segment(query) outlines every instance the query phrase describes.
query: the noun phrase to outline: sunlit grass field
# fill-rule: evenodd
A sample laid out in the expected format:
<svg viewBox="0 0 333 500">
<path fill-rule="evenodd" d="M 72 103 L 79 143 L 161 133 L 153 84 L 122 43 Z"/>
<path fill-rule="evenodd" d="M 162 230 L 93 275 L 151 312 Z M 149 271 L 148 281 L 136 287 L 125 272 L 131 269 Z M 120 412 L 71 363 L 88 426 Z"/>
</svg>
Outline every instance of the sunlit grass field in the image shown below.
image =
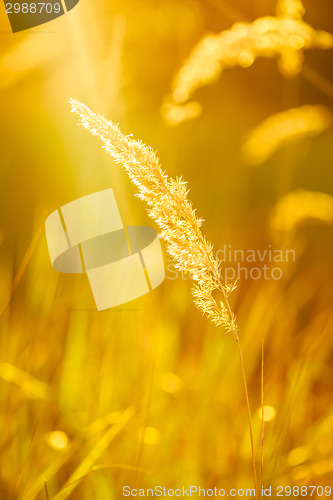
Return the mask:
<svg viewBox="0 0 333 500">
<path fill-rule="evenodd" d="M 289 262 L 247 261 L 230 300 L 237 318 L 249 392 L 258 477 L 263 452 L 263 485 L 333 485 L 333 279 L 332 72 L 333 48 L 303 48 L 292 39 L 300 60 L 285 53 L 283 71 L 275 52 L 262 56 L 236 53 L 243 39 L 235 45 L 232 62 L 193 91 L 194 107 L 185 109 L 172 96 L 176 76 L 200 40 L 210 32 L 219 33 L 240 22 L 249 24 L 266 16 L 276 16 L 276 2 L 266 0 L 247 2 L 237 0 L 81 1 L 72 12 L 44 26 L 12 35 L 3 4 L 0 8 L 1 169 L 0 180 L 0 498 L 4 500 L 120 499 L 125 485 L 135 488 L 198 486 L 209 488 L 253 488 L 253 478 L 247 412 L 240 362 L 234 338 L 205 319 L 193 304 L 190 278 L 177 273 L 165 250 L 166 279 L 156 290 L 136 300 L 98 313 L 86 276 L 61 274 L 52 269 L 43 226 L 47 216 L 62 205 L 83 196 L 112 186 L 125 225 L 154 225 L 124 171 L 103 152 L 98 141 L 79 128 L 68 103 L 69 96 L 84 101 L 90 108 L 119 124 L 123 131 L 153 147 L 170 177 L 183 176 L 190 188 L 189 197 L 204 223 L 202 229 L 217 251 L 227 248 L 264 253 L 268 249 L 295 252 Z M 333 16 L 330 0 L 304 1 L 303 22 L 317 30 L 333 33 Z M 248 279 L 252 267 L 280 267 L 281 279 Z M 262 439 L 262 409 L 265 419 Z M 224 265 L 237 268 L 235 261 Z"/>
</svg>

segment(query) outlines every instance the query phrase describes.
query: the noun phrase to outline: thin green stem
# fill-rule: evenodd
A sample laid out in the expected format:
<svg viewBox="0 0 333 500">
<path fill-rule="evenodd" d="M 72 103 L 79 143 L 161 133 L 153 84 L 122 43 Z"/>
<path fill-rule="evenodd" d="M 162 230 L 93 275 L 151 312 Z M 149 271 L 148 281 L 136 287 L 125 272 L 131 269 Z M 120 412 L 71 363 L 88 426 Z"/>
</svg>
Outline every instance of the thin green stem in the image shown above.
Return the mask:
<svg viewBox="0 0 333 500">
<path fill-rule="evenodd" d="M 237 344 L 240 361 L 243 381 L 247 408 L 249 428 L 251 446 L 252 460 L 253 473 L 256 496 L 257 500 L 259 499 L 258 492 L 258 485 L 257 478 L 256 463 L 254 445 L 251 414 L 250 405 L 248 391 L 247 381 L 246 377 L 244 364 L 242 352 L 238 335 L 237 331 L 233 332 Z"/>
<path fill-rule="evenodd" d="M 253 435 L 251 413 L 248 391 L 248 388 L 245 370 L 243 357 L 240 343 L 239 338 L 236 327 L 233 327 L 232 333 L 235 339 L 237 344 L 240 362 L 241 366 L 242 376 L 245 394 L 247 410 L 250 437 L 252 460 L 253 474 L 255 490 L 257 499 L 259 498 L 258 493 L 258 486 L 256 464 Z M 226 307 L 231 321 L 232 321 L 233 315 L 230 304 L 223 285 L 218 275 L 218 280 L 223 297 L 224 301 Z"/>
<path fill-rule="evenodd" d="M 260 490 L 261 492 L 263 487 L 264 461 L 264 338 L 262 338 L 261 367 L 261 457 L 260 480 Z"/>
<path fill-rule="evenodd" d="M 47 500 L 49 500 L 50 499 L 48 491 L 47 482 L 48 481 L 44 480 L 44 489 L 46 497 Z"/>
</svg>

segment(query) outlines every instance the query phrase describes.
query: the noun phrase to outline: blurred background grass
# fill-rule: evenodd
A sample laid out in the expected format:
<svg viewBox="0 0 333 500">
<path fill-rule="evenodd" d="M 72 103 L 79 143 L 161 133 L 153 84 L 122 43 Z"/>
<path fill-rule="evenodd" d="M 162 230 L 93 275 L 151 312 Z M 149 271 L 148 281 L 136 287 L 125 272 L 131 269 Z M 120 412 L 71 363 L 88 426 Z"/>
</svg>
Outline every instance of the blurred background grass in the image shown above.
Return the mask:
<svg viewBox="0 0 333 500">
<path fill-rule="evenodd" d="M 123 306 L 98 313 L 85 277 L 56 274 L 50 264 L 43 227 L 46 216 L 60 206 L 76 198 L 112 186 L 125 224 L 152 224 L 125 174 L 100 148 L 98 142 L 77 127 L 66 100 L 73 96 L 121 125 L 121 129 L 155 148 L 169 176 L 181 175 L 189 182 L 191 200 L 205 221 L 204 232 L 218 250 L 227 244 L 235 248 L 264 250 L 269 244 L 296 250 L 296 262 L 285 267 L 283 280 L 241 280 L 234 298 L 249 385 L 256 447 L 259 456 L 261 423 L 256 411 L 260 406 L 261 339 L 265 339 L 265 403 L 276 410 L 275 418 L 265 424 L 265 484 L 333 484 L 333 390 L 332 225 L 308 213 L 292 231 L 273 236 L 268 225 L 275 206 L 286 194 L 298 188 L 333 195 L 332 156 L 332 130 L 285 147 L 256 168 L 249 167 L 240 153 L 249 130 L 274 113 L 305 104 L 320 104 L 332 109 L 332 51 L 307 51 L 301 75 L 291 80 L 282 77 L 273 59 L 259 59 L 251 67 L 226 70 L 218 81 L 195 92 L 204 112 L 199 117 L 175 127 L 166 126 L 159 111 L 165 95 L 170 91 L 171 79 L 200 38 L 209 31 L 218 32 L 237 22 L 275 14 L 275 1 L 262 0 L 250 2 L 218 0 L 93 1 L 82 0 L 71 13 L 36 29 L 12 35 L 3 4 L 0 8 L 1 167 L 0 172 L 0 413 L 1 424 L 0 497 L 30 500 L 46 498 L 45 480 L 50 498 L 72 482 L 57 498 L 85 499 L 122 497 L 122 486 L 143 487 L 197 484 L 206 487 L 251 487 L 251 454 L 239 361 L 234 340 L 205 321 L 192 304 L 189 281 L 167 279 L 155 292 Z M 304 20 L 317 29 L 333 31 L 333 14 L 329 0 L 307 1 Z M 290 210 L 299 211 L 295 199 Z"/>
</svg>

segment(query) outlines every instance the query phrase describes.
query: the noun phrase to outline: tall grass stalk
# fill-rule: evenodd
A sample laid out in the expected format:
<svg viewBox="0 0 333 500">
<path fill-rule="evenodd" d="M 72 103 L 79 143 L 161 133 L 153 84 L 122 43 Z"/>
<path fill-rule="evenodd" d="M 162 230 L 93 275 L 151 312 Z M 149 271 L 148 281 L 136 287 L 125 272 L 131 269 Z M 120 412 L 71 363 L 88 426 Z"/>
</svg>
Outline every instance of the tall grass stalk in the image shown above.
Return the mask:
<svg viewBox="0 0 333 500">
<path fill-rule="evenodd" d="M 168 253 L 175 261 L 176 269 L 189 275 L 193 283 L 193 291 L 194 302 L 198 309 L 217 326 L 222 326 L 235 337 L 238 349 L 245 392 L 250 434 L 254 482 L 257 499 L 258 497 L 256 465 L 248 390 L 242 352 L 239 339 L 236 319 L 229 302 L 229 296 L 236 287 L 236 283 L 229 285 L 223 284 L 220 277 L 220 262 L 213 256 L 213 247 L 205 238 L 200 229 L 203 221 L 197 218 L 195 211 L 187 196 L 188 192 L 187 185 L 181 178 L 170 179 L 162 169 L 158 158 L 153 150 L 142 143 L 124 135 L 117 125 L 94 113 L 86 105 L 70 98 L 72 112 L 79 116 L 79 123 L 93 135 L 98 136 L 102 141 L 103 147 L 115 161 L 123 167 L 132 181 L 137 187 L 139 192 L 137 196 L 148 204 L 149 208 L 148 213 L 161 230 L 160 237 L 165 240 Z"/>
<path fill-rule="evenodd" d="M 264 338 L 262 338 L 261 359 L 261 446 L 260 469 L 260 494 L 261 494 L 263 486 L 264 463 Z"/>
<path fill-rule="evenodd" d="M 47 482 L 48 481 L 44 480 L 44 489 L 46 497 L 47 500 L 51 500 L 50 499 L 48 491 Z"/>
<path fill-rule="evenodd" d="M 12 282 L 8 297 L 0 311 L 0 321 L 4 316 L 8 309 L 10 305 L 15 292 L 23 276 L 30 261 L 34 251 L 38 243 L 42 233 L 44 226 L 44 222 L 38 229 L 34 237 L 29 245 L 27 250 L 23 258 L 19 268 Z"/>
</svg>

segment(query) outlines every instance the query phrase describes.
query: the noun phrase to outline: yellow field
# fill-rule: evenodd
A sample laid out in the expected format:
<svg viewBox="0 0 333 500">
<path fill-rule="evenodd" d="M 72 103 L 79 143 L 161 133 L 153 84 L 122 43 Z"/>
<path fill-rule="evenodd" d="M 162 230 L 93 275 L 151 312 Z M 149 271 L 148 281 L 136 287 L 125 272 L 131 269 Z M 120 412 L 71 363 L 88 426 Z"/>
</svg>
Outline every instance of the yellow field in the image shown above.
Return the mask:
<svg viewBox="0 0 333 500">
<path fill-rule="evenodd" d="M 41 27 L 11 34 L 3 3 L 0 7 L 0 106 L 1 116 L 0 223 L 0 500 L 123 499 L 123 487 L 152 488 L 159 485 L 172 489 L 195 485 L 205 488 L 253 488 L 253 475 L 246 401 L 237 344 L 232 335 L 205 319 L 193 303 L 190 277 L 177 273 L 165 250 L 166 280 L 154 291 L 134 301 L 98 313 L 86 276 L 61 274 L 52 269 L 44 231 L 45 218 L 58 207 L 83 196 L 112 186 L 125 225 L 155 226 L 124 170 L 103 151 L 99 141 L 77 126 L 77 117 L 70 113 L 69 97 L 79 100 L 158 152 L 164 170 L 171 178 L 183 177 L 188 183 L 190 200 L 204 222 L 202 230 L 222 262 L 222 278 L 240 278 L 229 300 L 236 315 L 249 393 L 258 480 L 260 484 L 262 457 L 264 486 L 333 486 L 333 249 L 332 102 L 333 92 L 332 47 L 333 17 L 330 0 L 304 1 L 305 15 L 299 1 L 280 2 L 278 11 L 274 1 L 242 2 L 238 0 L 81 1 L 70 13 Z M 198 48 L 208 34 L 225 32 L 218 42 L 212 37 Z M 320 489 L 304 498 L 320 498 Z M 264 344 L 262 391 L 262 340 Z M 264 441 L 261 417 L 264 409 Z"/>
</svg>

